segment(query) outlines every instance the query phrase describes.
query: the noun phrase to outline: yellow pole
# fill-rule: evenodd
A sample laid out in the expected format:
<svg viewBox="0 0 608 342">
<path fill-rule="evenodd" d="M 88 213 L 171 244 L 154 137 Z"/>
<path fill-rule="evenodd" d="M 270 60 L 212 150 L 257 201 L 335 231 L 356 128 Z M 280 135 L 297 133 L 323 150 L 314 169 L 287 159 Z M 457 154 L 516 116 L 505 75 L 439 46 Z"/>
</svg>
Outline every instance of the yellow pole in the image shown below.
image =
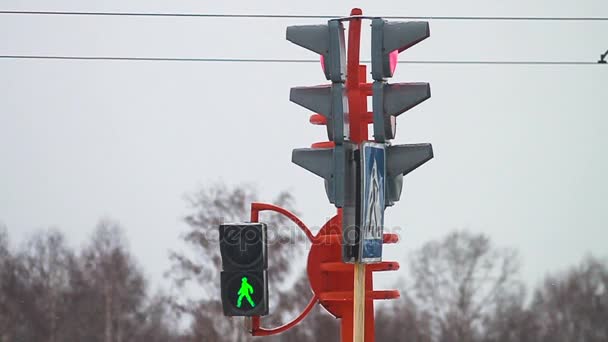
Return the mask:
<svg viewBox="0 0 608 342">
<path fill-rule="evenodd" d="M 366 293 L 365 284 L 365 270 L 366 264 L 357 262 L 354 265 L 354 301 L 353 308 L 354 312 L 353 337 L 353 342 L 365 342 L 365 291 Z"/>
</svg>

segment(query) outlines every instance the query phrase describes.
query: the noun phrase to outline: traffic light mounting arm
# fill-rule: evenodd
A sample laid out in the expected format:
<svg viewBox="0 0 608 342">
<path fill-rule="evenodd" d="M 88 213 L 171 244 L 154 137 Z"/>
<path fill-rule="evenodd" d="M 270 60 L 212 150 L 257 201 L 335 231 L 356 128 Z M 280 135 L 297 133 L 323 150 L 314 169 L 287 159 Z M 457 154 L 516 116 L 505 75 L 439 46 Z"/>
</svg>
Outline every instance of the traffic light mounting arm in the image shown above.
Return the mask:
<svg viewBox="0 0 608 342">
<path fill-rule="evenodd" d="M 295 318 L 290 322 L 276 328 L 264 328 L 260 327 L 260 316 L 255 316 L 251 317 L 251 332 L 253 336 L 266 336 L 278 334 L 288 330 L 302 321 L 311 311 L 319 301 L 319 298 L 317 294 L 313 294 L 313 296 L 303 311 Z M 259 212 L 264 211 L 274 211 L 286 217 L 297 225 L 305 234 L 311 243 L 314 241 L 314 236 L 310 230 L 296 215 L 285 209 L 271 204 L 253 202 L 251 205 L 251 222 L 259 222 Z"/>
</svg>

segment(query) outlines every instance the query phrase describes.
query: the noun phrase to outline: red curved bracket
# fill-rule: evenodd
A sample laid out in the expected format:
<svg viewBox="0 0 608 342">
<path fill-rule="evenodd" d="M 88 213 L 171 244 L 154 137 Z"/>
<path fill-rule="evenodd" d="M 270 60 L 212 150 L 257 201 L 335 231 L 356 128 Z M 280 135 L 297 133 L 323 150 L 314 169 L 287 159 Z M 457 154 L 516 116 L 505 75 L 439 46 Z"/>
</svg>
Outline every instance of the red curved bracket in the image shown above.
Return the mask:
<svg viewBox="0 0 608 342">
<path fill-rule="evenodd" d="M 291 328 L 302 321 L 310 312 L 317 303 L 319 299 L 317 295 L 314 295 L 302 313 L 296 318 L 290 322 L 282 326 L 275 328 L 270 329 L 260 328 L 260 317 L 258 316 L 252 317 L 252 336 L 267 336 L 281 333 Z"/>
<path fill-rule="evenodd" d="M 354 295 L 352 291 L 334 291 L 332 292 L 327 292 L 319 294 L 322 301 L 347 302 L 352 302 Z M 400 294 L 398 290 L 374 290 L 372 291 L 366 291 L 366 299 L 380 300 L 391 299 L 395 299 L 400 297 Z"/>
<path fill-rule="evenodd" d="M 291 328 L 303 320 L 310 312 L 314 306 L 318 303 L 319 299 L 315 293 L 301 314 L 290 322 L 282 326 L 276 328 L 266 329 L 260 327 L 260 316 L 252 316 L 252 324 L 251 331 L 253 336 L 267 336 L 281 333 Z M 251 204 L 251 222 L 259 222 L 259 211 L 273 211 L 284 215 L 297 225 L 305 234 L 311 242 L 313 242 L 314 236 L 310 230 L 296 215 L 285 209 L 271 204 L 255 202 Z"/>
<path fill-rule="evenodd" d="M 296 215 L 285 209 L 271 204 L 255 202 L 251 204 L 251 222 L 259 222 L 259 211 L 273 211 L 281 214 L 287 217 L 299 227 L 305 234 L 312 243 L 314 236 L 310 230 Z"/>
</svg>

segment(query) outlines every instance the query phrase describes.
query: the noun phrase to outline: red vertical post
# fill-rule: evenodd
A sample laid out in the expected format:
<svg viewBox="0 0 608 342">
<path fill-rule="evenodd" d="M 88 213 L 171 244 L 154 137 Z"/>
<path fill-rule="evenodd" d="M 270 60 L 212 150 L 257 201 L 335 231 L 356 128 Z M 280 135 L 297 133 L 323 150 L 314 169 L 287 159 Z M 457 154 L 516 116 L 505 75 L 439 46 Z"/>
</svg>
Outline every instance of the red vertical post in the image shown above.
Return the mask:
<svg viewBox="0 0 608 342">
<path fill-rule="evenodd" d="M 348 100 L 350 135 L 350 140 L 354 143 L 358 144 L 368 139 L 367 98 L 367 91 L 361 88 L 361 83 L 366 83 L 366 67 L 360 64 L 361 19 L 356 18 L 349 21 L 348 42 L 347 71 L 346 86 Z M 374 342 L 374 319 L 373 300 L 366 295 L 365 304 L 365 342 Z M 354 316 L 351 309 L 342 317 L 341 324 L 341 334 L 343 342 L 349 342 L 353 341 Z M 368 291 L 373 289 L 371 272 L 366 272 L 365 286 Z M 355 8 L 351 10 L 351 16 L 359 16 L 363 14 L 361 9 Z"/>
<path fill-rule="evenodd" d="M 352 19 L 349 21 L 348 42 L 347 69 L 346 89 L 347 91 L 349 112 L 350 140 L 355 143 L 360 143 L 368 138 L 367 133 L 367 122 L 363 120 L 368 107 L 362 108 L 363 101 L 367 99 L 366 94 L 362 93 L 360 86 L 360 48 L 361 26 L 361 19 Z M 362 15 L 362 10 L 357 8 L 351 9 L 351 16 L 358 16 Z M 363 74 L 363 80 L 365 80 L 365 71 Z"/>
</svg>

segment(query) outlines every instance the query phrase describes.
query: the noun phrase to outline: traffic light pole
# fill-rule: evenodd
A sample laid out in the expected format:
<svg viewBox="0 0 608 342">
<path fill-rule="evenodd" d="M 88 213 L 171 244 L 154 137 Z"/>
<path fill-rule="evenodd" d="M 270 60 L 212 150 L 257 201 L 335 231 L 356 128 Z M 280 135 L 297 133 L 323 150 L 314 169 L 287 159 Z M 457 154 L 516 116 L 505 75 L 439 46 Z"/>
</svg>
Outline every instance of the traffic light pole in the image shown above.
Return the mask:
<svg viewBox="0 0 608 342">
<path fill-rule="evenodd" d="M 342 209 L 338 208 L 336 216 L 327 223 L 317 236 L 313 237 L 309 230 L 297 217 L 281 208 L 266 204 L 253 203 L 251 221 L 257 223 L 259 210 L 271 210 L 279 212 L 288 217 L 302 229 L 313 243 L 308 262 L 308 271 L 312 289 L 315 295 L 301 314 L 291 322 L 280 327 L 272 329 L 260 328 L 260 317 L 252 317 L 252 334 L 258 336 L 272 335 L 287 330 L 298 323 L 307 315 L 318 300 L 333 314 L 341 319 L 341 342 L 373 342 L 375 337 L 373 299 L 391 299 L 400 297 L 398 291 L 373 291 L 373 281 L 372 272 L 396 270 L 400 267 L 397 262 L 384 262 L 368 266 L 360 261 L 353 264 L 343 263 L 341 257 Z M 368 125 L 373 123 L 373 114 L 368 111 L 368 96 L 372 96 L 372 85 L 367 82 L 367 67 L 360 64 L 360 41 L 361 35 L 362 11 L 356 7 L 350 14 L 348 32 L 347 69 L 346 89 L 350 130 L 350 140 L 357 145 L 368 140 Z M 312 148 L 325 148 L 334 146 L 333 142 L 313 143 Z M 326 124 L 324 118 L 314 114 L 311 118 L 312 124 Z M 397 239 L 396 235 L 384 234 L 384 243 L 395 243 Z M 332 283 L 339 285 L 332 288 L 326 288 L 320 284 Z M 333 271 L 329 277 L 324 277 L 323 272 Z"/>
<path fill-rule="evenodd" d="M 310 119 L 310 123 L 327 127 L 329 141 L 315 143 L 309 148 L 295 149 L 292 154 L 292 162 L 323 178 L 329 202 L 337 206 L 337 212 L 315 236 L 306 225 L 291 212 L 271 204 L 251 203 L 251 222 L 258 222 L 260 211 L 274 211 L 294 222 L 304 233 L 311 243 L 307 264 L 307 273 L 313 295 L 304 310 L 291 322 L 276 328 L 262 328 L 260 316 L 247 314 L 252 336 L 268 336 L 286 331 L 301 322 L 318 302 L 341 323 L 341 342 L 371 342 L 375 341 L 374 300 L 399 298 L 398 290 L 373 290 L 373 272 L 399 270 L 399 263 L 392 261 L 382 261 L 382 244 L 397 243 L 398 235 L 383 233 L 384 209 L 399 200 L 404 176 L 433 157 L 432 146 L 428 144 L 391 145 L 390 140 L 395 137 L 396 117 L 430 97 L 429 83 L 388 83 L 387 78 L 392 78 L 398 54 L 428 37 L 429 29 L 427 22 L 389 22 L 380 18 L 365 17 L 359 8 L 351 10 L 350 17 L 329 20 L 327 25 L 304 25 L 288 26 L 286 39 L 320 55 L 326 79 L 332 82 L 328 85 L 291 88 L 289 100 L 314 112 Z M 367 82 L 368 67 L 360 64 L 361 24 L 363 19 L 372 19 L 372 81 Z M 369 123 L 374 125 L 374 139 L 370 142 L 368 133 Z M 348 21 L 348 42 L 344 38 L 344 25 Z M 368 111 L 368 99 L 373 97 L 373 112 Z M 356 237 L 350 237 L 353 226 Z"/>
<path fill-rule="evenodd" d="M 367 94 L 362 94 L 360 83 L 360 77 L 365 84 L 366 76 L 366 67 L 360 64 L 360 51 L 361 19 L 354 18 L 349 21 L 348 36 L 347 73 L 349 76 L 346 80 L 346 87 L 349 109 L 349 121 L 351 132 L 350 138 L 353 143 L 358 144 L 368 139 L 368 122 L 365 118 L 367 111 Z M 353 317 L 350 323 L 353 327 L 353 337 L 352 341 L 356 342 L 373 341 L 373 328 L 370 337 L 365 338 L 365 329 L 366 317 L 365 312 L 366 301 L 365 274 L 366 264 L 359 262 L 355 262 L 354 269 Z M 350 16 L 360 16 L 363 14 L 361 9 L 356 8 L 351 10 Z M 349 324 L 348 319 L 343 319 L 342 324 Z M 373 327 L 374 317 L 372 313 L 370 320 Z"/>
</svg>

